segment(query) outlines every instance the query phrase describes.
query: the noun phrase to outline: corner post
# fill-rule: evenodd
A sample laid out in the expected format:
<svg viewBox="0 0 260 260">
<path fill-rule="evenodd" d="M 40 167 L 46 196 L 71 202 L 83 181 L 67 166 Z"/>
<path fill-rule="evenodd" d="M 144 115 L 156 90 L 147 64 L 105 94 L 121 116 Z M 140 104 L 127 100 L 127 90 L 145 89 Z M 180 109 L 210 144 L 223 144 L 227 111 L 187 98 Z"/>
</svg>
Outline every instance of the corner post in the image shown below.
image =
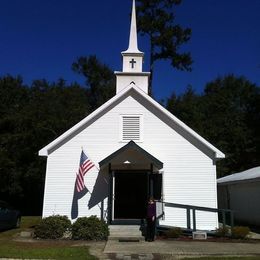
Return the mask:
<svg viewBox="0 0 260 260">
<path fill-rule="evenodd" d="M 149 197 L 153 197 L 154 191 L 153 189 L 154 185 L 154 181 L 152 175 L 153 177 L 153 163 L 151 163 L 150 168 L 150 176 L 149 181 L 150 179 L 149 188 Z"/>
<path fill-rule="evenodd" d="M 194 208 L 192 209 L 193 213 L 193 231 L 196 231 L 196 209 Z"/>
<path fill-rule="evenodd" d="M 188 208 L 186 210 L 187 224 L 187 229 L 191 229 L 190 213 L 190 210 L 192 209 Z"/>
<path fill-rule="evenodd" d="M 109 190 L 108 205 L 109 209 L 108 214 L 108 223 L 111 224 L 112 222 L 112 203 L 113 189 L 112 184 L 113 186 L 113 180 L 111 168 L 111 164 L 110 162 L 108 166 L 109 176 Z"/>
</svg>

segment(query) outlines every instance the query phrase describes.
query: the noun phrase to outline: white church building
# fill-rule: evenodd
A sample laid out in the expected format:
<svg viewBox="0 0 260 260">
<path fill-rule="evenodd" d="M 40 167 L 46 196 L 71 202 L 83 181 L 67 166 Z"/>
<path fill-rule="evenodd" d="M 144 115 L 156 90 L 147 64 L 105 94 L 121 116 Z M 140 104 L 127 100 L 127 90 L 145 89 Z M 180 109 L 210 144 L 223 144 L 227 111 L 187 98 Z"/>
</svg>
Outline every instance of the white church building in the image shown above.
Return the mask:
<svg viewBox="0 0 260 260">
<path fill-rule="evenodd" d="M 136 23 L 135 0 L 133 4 L 130 32 L 129 47 L 126 51 L 122 52 L 123 66 L 122 72 L 115 72 L 116 78 L 116 95 L 70 129 L 39 151 L 39 155 L 47 157 L 43 211 L 43 218 L 54 214 L 65 215 L 74 220 L 78 217 L 95 215 L 111 224 L 135 222 L 145 218 L 148 197 L 152 196 L 159 201 L 203 207 L 217 208 L 216 160 L 226 157 L 223 153 L 186 125 L 148 95 L 149 72 L 143 72 L 142 68 L 144 55 L 138 48 Z M 163 215 L 158 225 L 186 227 L 188 222 L 193 223 L 192 215 L 188 214 L 185 208 L 162 206 Z M 78 193 L 75 183 L 80 163 L 82 149 L 95 166 L 84 175 L 85 190 Z M 196 218 L 197 229 L 212 230 L 219 226 L 217 213 L 201 211 L 197 211 Z"/>
</svg>

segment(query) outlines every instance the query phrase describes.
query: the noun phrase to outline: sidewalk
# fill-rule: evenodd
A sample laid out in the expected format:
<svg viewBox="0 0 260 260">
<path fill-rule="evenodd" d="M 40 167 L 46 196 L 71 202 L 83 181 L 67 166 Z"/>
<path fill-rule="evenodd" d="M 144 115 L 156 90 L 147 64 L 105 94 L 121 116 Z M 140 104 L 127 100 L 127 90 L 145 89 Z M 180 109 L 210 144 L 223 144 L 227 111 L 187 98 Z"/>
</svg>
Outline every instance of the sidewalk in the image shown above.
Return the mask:
<svg viewBox="0 0 260 260">
<path fill-rule="evenodd" d="M 133 259 L 130 255 L 147 255 L 142 259 L 149 259 L 158 258 L 153 255 L 166 255 L 171 256 L 172 260 L 173 258 L 179 259 L 184 257 L 207 256 L 259 256 L 260 260 L 260 243 L 241 243 L 219 242 L 214 242 L 182 241 L 177 241 L 161 240 L 149 243 L 150 242 L 120 242 L 111 240 L 106 243 L 104 253 L 108 256 L 114 255 L 116 259 Z M 141 259 L 139 256 L 135 259 Z M 129 256 L 126 258 L 123 256 Z"/>
</svg>

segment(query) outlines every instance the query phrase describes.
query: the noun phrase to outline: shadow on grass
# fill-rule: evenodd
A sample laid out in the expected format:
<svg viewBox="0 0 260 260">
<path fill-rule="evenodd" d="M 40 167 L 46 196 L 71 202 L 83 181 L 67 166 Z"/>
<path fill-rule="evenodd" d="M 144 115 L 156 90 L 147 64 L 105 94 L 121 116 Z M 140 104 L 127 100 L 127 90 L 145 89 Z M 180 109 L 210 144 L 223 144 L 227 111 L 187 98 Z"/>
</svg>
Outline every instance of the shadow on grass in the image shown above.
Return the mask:
<svg viewBox="0 0 260 260">
<path fill-rule="evenodd" d="M 0 232 L 0 240 L 11 240 L 22 231 L 31 230 L 40 222 L 41 218 L 42 217 L 36 216 L 23 216 L 21 220 L 21 224 L 20 228 L 15 228 L 7 230 Z"/>
</svg>

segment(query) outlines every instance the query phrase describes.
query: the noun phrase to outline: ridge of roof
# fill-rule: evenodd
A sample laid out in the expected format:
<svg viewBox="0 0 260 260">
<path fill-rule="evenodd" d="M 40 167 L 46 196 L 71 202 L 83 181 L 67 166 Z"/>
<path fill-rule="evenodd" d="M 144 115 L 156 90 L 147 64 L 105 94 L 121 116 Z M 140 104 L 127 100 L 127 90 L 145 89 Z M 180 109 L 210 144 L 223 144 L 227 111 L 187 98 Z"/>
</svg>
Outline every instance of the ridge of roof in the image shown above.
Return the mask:
<svg viewBox="0 0 260 260">
<path fill-rule="evenodd" d="M 57 138 L 46 146 L 41 149 L 38 154 L 41 156 L 49 156 L 49 150 L 57 145 L 85 124 L 96 116 L 115 102 L 122 97 L 132 90 L 136 92 L 144 98 L 155 107 L 165 114 L 168 117 L 176 123 L 182 128 L 184 129 L 191 135 L 215 153 L 215 158 L 225 158 L 225 155 L 221 151 L 211 144 L 205 139 L 198 134 L 184 123 L 176 117 L 165 108 L 138 87 L 133 84 L 130 84 L 125 88 L 90 114 Z"/>
<path fill-rule="evenodd" d="M 260 166 L 258 166 L 244 171 L 232 174 L 218 179 L 217 182 L 219 184 L 225 184 L 233 182 L 247 181 L 248 180 L 256 179 L 260 178 Z"/>
</svg>

